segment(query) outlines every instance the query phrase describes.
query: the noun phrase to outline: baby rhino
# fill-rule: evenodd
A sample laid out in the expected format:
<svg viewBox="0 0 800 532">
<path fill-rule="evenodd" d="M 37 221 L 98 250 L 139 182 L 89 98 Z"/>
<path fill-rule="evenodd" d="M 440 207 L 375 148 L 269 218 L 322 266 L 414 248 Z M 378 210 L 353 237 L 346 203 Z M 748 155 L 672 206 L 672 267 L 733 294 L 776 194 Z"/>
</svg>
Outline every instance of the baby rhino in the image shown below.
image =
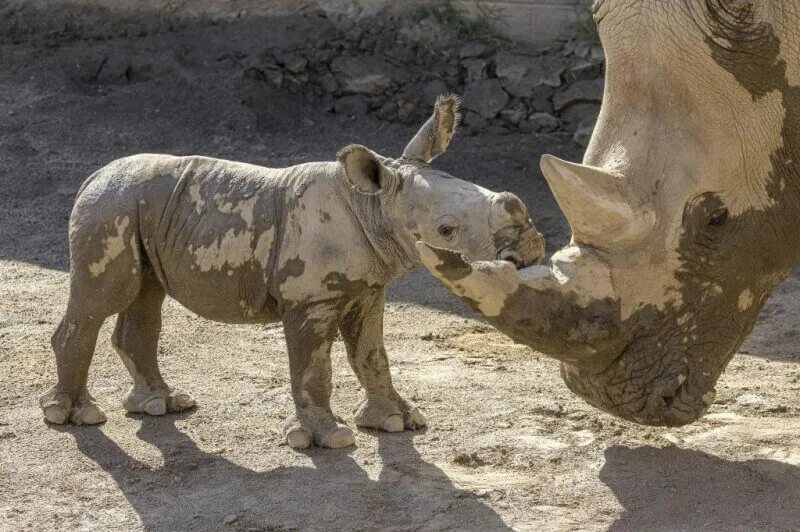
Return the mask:
<svg viewBox="0 0 800 532">
<path fill-rule="evenodd" d="M 428 163 L 447 148 L 458 120 L 456 97 L 440 97 L 433 113 L 397 160 L 382 157 L 362 146 L 352 145 L 340 151 L 337 162 L 317 162 L 277 169 L 196 156 L 138 155 L 117 160 L 91 175 L 80 190 L 70 219 L 71 283 L 67 310 L 52 339 L 59 381 L 40 401 L 46 419 L 53 423 L 94 424 L 106 419 L 86 389 L 87 375 L 100 327 L 106 317 L 119 313 L 112 341 L 134 381 L 122 404 L 127 411 L 158 415 L 186 409 L 196 404 L 188 395 L 174 393 L 163 379 L 156 362 L 162 303 L 167 294 L 203 318 L 230 323 L 283 322 L 289 357 L 292 393 L 297 413 L 287 424 L 286 437 L 289 446 L 302 449 L 314 443 L 327 447 L 343 447 L 354 443 L 353 431 L 331 411 L 331 345 L 340 330 L 351 365 L 367 395 L 355 414 L 356 425 L 394 432 L 426 425 L 425 417 L 394 390 L 382 336 L 386 284 L 422 264 L 414 243 L 420 240 L 459 251 L 471 260 L 507 259 L 524 268 L 542 258 L 544 245 L 520 200 L 509 192 L 498 194 L 431 168 Z"/>
</svg>

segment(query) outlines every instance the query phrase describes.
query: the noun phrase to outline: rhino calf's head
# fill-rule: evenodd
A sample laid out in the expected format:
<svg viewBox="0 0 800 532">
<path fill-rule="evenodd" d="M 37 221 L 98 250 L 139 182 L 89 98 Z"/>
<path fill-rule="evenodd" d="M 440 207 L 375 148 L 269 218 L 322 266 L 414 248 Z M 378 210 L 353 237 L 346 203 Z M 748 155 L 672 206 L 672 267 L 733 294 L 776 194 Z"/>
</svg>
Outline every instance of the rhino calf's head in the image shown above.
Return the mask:
<svg viewBox="0 0 800 532">
<path fill-rule="evenodd" d="M 429 162 L 446 150 L 459 120 L 457 96 L 438 98 L 432 115 L 405 148 L 402 156 L 397 159 L 385 158 L 363 146 L 351 145 L 342 150 L 338 157 L 348 181 L 361 193 L 377 197 L 382 212 L 375 216 L 389 221 L 396 240 L 404 253 L 415 266 L 422 265 L 414 243 L 420 240 L 461 252 L 469 260 L 502 260 L 512 262 L 518 269 L 538 263 L 544 255 L 544 240 L 531 221 L 525 206 L 517 196 L 508 192 L 496 193 L 431 167 Z"/>
</svg>

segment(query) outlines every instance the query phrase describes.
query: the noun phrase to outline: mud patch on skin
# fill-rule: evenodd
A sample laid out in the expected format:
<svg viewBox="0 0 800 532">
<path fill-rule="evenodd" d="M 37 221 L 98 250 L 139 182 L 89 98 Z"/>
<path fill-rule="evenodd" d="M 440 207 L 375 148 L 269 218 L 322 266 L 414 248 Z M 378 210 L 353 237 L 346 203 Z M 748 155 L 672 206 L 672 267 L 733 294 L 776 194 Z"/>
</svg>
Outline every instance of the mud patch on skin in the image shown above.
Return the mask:
<svg viewBox="0 0 800 532">
<path fill-rule="evenodd" d="M 89 270 L 93 278 L 98 276 L 105 272 L 107 266 L 126 249 L 126 244 L 124 234 L 130 223 L 130 219 L 128 216 L 120 217 L 115 218 L 113 226 L 113 235 L 110 230 L 102 242 L 103 248 L 103 257 L 98 261 L 89 265 Z"/>
<path fill-rule="evenodd" d="M 462 280 L 473 272 L 471 265 L 465 261 L 462 254 L 458 252 L 440 248 L 430 248 L 436 255 L 440 263 L 435 268 L 444 278 L 452 282 Z"/>
</svg>

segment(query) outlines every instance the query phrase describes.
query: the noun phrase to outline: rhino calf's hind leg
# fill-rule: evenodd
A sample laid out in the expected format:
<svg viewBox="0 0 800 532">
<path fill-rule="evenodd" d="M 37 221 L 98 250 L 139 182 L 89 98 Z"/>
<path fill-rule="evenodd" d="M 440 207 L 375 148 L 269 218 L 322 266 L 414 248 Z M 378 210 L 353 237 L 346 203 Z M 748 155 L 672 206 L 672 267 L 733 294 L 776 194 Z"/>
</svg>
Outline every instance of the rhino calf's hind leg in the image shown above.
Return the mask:
<svg viewBox="0 0 800 532">
<path fill-rule="evenodd" d="M 305 448 L 314 443 L 323 447 L 336 448 L 345 447 L 354 444 L 353 431 L 335 415 L 330 408 L 331 382 L 332 375 L 330 353 L 332 344 L 335 339 L 340 312 L 335 308 L 327 304 L 317 304 L 291 310 L 285 313 L 283 319 L 289 357 L 292 394 L 295 405 L 295 416 L 288 420 L 286 428 L 286 442 L 292 448 Z"/>
<path fill-rule="evenodd" d="M 79 311 L 71 299 L 66 313 L 52 337 L 51 344 L 56 356 L 58 383 L 40 398 L 40 405 L 44 412 L 45 419 L 51 423 L 62 424 L 69 422 L 76 424 L 97 424 L 106 420 L 105 414 L 94 402 L 86 387 L 89 367 L 91 362 L 97 337 L 103 318 L 97 318 Z"/>
<path fill-rule="evenodd" d="M 178 412 L 192 407 L 196 404 L 188 395 L 181 393 L 175 394 L 164 381 L 158 366 L 157 355 L 158 340 L 161 328 L 161 308 L 166 293 L 150 269 L 146 269 L 143 273 L 140 291 L 130 306 L 118 315 L 114 332 L 112 336 L 112 343 L 133 379 L 134 383 L 123 399 L 123 406 L 128 412 L 155 415 L 162 415 L 168 412 Z"/>
<path fill-rule="evenodd" d="M 350 364 L 366 393 L 366 398 L 356 410 L 355 421 L 361 427 L 380 429 L 389 432 L 397 432 L 407 429 L 417 429 L 426 425 L 426 418 L 416 407 L 402 398 L 395 390 L 392 382 L 387 354 L 383 342 L 383 321 L 385 298 L 385 288 L 373 292 L 356 301 L 340 325 Z"/>
</svg>

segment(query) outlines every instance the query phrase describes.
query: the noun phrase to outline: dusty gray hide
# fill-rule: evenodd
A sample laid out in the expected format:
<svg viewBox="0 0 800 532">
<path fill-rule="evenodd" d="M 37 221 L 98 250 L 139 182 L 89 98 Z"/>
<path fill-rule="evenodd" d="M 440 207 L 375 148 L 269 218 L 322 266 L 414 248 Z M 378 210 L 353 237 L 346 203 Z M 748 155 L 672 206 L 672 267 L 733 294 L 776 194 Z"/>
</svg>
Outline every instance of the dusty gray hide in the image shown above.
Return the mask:
<svg viewBox="0 0 800 532">
<path fill-rule="evenodd" d="M 520 200 L 510 193 L 495 193 L 431 168 L 428 163 L 447 148 L 458 120 L 456 97 L 439 98 L 434 113 L 396 161 L 384 158 L 364 147 L 352 145 L 341 150 L 337 162 L 315 162 L 278 170 L 211 158 L 144 154 L 117 160 L 90 176 L 80 190 L 70 220 L 71 281 L 68 308 L 52 339 L 58 367 L 58 384 L 40 399 L 46 419 L 53 423 L 100 423 L 106 418 L 86 389 L 87 375 L 99 329 L 106 317 L 119 313 L 112 341 L 134 381 L 122 404 L 127 411 L 159 415 L 192 407 L 195 402 L 185 394 L 173 393 L 161 377 L 156 358 L 163 299 L 168 295 L 204 318 L 231 323 L 284 322 L 296 415 L 286 424 L 287 443 L 293 447 L 351 445 L 354 433 L 330 409 L 331 377 L 330 348 L 339 330 L 343 336 L 350 363 L 367 395 L 354 416 L 357 425 L 395 432 L 425 425 L 425 417 L 394 390 L 382 337 L 385 285 L 421 263 L 414 243 L 421 239 L 457 249 L 474 260 L 504 258 L 523 268 L 541 259 L 544 245 Z"/>
<path fill-rule="evenodd" d="M 751 330 L 767 296 L 800 260 L 800 9 L 796 0 L 625 0 L 595 1 L 594 14 L 607 57 L 606 90 L 599 119 L 582 165 L 544 156 L 541 169 L 573 230 L 572 244 L 554 255 L 550 265 L 516 271 L 499 262 L 469 263 L 446 251 L 424 248 L 426 266 L 510 337 L 562 360 L 562 376 L 570 388 L 596 406 L 631 421 L 657 425 L 681 425 L 697 419 L 713 404 L 717 379 Z"/>
</svg>

